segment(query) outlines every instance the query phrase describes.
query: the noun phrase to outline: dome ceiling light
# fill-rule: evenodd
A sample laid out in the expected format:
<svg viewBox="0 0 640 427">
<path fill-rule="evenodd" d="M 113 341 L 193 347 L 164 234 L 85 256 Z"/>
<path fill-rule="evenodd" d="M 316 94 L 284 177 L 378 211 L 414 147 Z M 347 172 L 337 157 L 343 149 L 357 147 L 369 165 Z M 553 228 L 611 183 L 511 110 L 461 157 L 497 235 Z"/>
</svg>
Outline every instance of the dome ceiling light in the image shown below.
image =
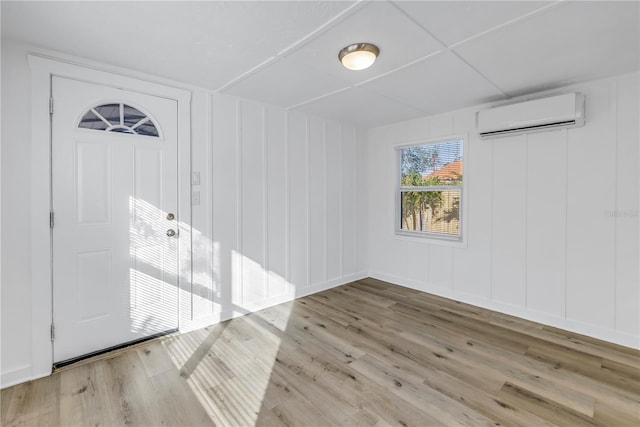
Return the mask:
<svg viewBox="0 0 640 427">
<path fill-rule="evenodd" d="M 369 43 L 356 43 L 345 47 L 340 50 L 338 57 L 344 67 L 350 70 L 363 70 L 370 67 L 375 61 L 380 51 L 378 47 Z"/>
</svg>

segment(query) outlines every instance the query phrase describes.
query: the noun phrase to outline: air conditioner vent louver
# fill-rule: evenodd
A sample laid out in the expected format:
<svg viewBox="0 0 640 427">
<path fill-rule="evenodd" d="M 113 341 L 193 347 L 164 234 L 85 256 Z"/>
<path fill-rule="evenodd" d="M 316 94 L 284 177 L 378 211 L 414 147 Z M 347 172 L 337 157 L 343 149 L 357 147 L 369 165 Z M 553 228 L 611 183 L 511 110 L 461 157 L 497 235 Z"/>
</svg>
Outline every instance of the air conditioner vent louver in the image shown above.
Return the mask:
<svg viewBox="0 0 640 427">
<path fill-rule="evenodd" d="M 477 112 L 476 117 L 476 125 L 481 139 L 487 139 L 526 133 L 539 132 L 570 127 L 579 127 L 584 125 L 584 98 L 582 94 L 576 93 L 571 93 L 501 106 Z"/>
</svg>

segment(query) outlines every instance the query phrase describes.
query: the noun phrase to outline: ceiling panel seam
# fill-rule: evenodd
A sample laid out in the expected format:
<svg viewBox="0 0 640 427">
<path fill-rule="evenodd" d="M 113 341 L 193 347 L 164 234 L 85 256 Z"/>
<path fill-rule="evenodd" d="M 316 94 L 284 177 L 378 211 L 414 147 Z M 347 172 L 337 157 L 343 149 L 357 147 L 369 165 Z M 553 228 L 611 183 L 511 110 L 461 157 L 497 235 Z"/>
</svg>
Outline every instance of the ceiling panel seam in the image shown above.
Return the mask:
<svg viewBox="0 0 640 427">
<path fill-rule="evenodd" d="M 456 48 L 461 45 L 484 36 L 488 34 L 503 28 L 535 16 L 546 11 L 557 7 L 561 5 L 565 5 L 568 3 L 564 0 L 560 1 L 557 1 L 517 17 L 474 35 L 450 45 L 447 48 L 451 50 Z"/>
<path fill-rule="evenodd" d="M 452 50 L 449 50 L 452 54 L 462 62 L 468 66 L 474 72 L 488 83 L 494 87 L 501 95 L 508 98 L 512 96 L 507 93 L 507 92 L 497 85 L 497 84 L 487 77 L 474 66 L 465 59 L 461 57 L 458 53 Z"/>
<path fill-rule="evenodd" d="M 424 27 L 421 23 L 416 20 L 403 9 L 393 2 L 390 3 L 401 13 L 413 22 L 418 26 L 426 33 L 441 45 L 441 51 L 446 50 L 452 53 L 453 55 L 464 63 L 479 76 L 484 80 L 495 88 L 504 97 L 510 96 L 496 84 L 481 73 L 477 69 L 455 52 L 448 46 L 441 39 L 436 36 L 428 29 Z M 402 67 L 398 69 L 385 74 L 388 75 L 400 69 L 406 67 Z M 409 65 L 414 65 L 412 64 L 406 64 Z M 370 79 L 370 81 L 374 79 Z"/>
<path fill-rule="evenodd" d="M 366 84 L 399 71 L 414 65 L 437 55 L 444 51 L 440 48 L 439 50 L 432 52 L 425 56 L 417 59 L 394 69 L 390 70 L 386 72 L 375 76 L 363 81 L 355 83 L 353 87 L 358 87 Z"/>
<path fill-rule="evenodd" d="M 478 39 L 483 36 L 508 26 L 525 20 L 562 5 L 566 4 L 566 0 L 554 2 L 510 20 L 487 30 L 481 32 L 449 46 L 446 47 L 454 56 L 464 63 L 483 79 L 490 84 L 504 96 L 508 98 L 513 96 L 504 90 L 496 83 L 491 80 L 458 53 L 454 49 L 467 42 Z"/>
<path fill-rule="evenodd" d="M 222 92 L 230 88 L 246 79 L 252 75 L 262 70 L 276 61 L 302 47 L 309 42 L 325 32 L 349 16 L 353 14 L 358 10 L 362 9 L 368 3 L 364 0 L 358 0 L 353 4 L 338 14 L 303 37 L 279 52 L 274 56 L 236 77 L 218 88 L 216 92 Z"/>
<path fill-rule="evenodd" d="M 314 102 L 325 98 L 339 93 L 354 88 L 351 85 L 346 87 L 329 92 L 310 99 L 291 106 L 285 108 L 289 110 L 297 108 Z"/>
<path fill-rule="evenodd" d="M 412 104 L 405 102 L 404 100 L 393 98 L 383 93 L 378 92 L 375 89 L 369 88 L 360 87 L 356 89 L 364 90 L 370 93 L 372 93 L 380 97 L 385 98 L 390 101 L 408 108 L 415 111 L 425 114 L 431 115 L 433 112 Z"/>
</svg>

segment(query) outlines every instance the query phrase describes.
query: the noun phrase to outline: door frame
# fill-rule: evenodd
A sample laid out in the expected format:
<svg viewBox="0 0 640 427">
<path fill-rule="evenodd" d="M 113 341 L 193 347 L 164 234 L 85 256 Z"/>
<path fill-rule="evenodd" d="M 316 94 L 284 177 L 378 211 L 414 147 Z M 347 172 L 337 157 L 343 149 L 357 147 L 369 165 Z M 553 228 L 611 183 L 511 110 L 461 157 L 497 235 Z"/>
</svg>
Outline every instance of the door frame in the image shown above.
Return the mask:
<svg viewBox="0 0 640 427">
<path fill-rule="evenodd" d="M 123 70 L 107 71 L 112 68 L 96 64 L 85 66 L 75 61 L 69 61 L 37 54 L 29 54 L 27 58 L 31 71 L 31 148 L 30 176 L 31 180 L 31 234 L 30 238 L 32 310 L 31 352 L 32 358 L 31 379 L 43 377 L 51 374 L 53 361 L 53 344 L 51 338 L 51 327 L 53 315 L 52 236 L 49 220 L 52 199 L 51 166 L 51 118 L 49 112 L 52 76 L 58 76 L 175 100 L 178 106 L 178 215 L 180 231 L 179 248 L 178 302 L 179 326 L 189 313 L 183 313 L 180 295 L 183 291 L 190 292 L 192 279 L 191 256 L 191 108 L 191 92 L 185 89 L 144 79 L 146 77 Z"/>
</svg>

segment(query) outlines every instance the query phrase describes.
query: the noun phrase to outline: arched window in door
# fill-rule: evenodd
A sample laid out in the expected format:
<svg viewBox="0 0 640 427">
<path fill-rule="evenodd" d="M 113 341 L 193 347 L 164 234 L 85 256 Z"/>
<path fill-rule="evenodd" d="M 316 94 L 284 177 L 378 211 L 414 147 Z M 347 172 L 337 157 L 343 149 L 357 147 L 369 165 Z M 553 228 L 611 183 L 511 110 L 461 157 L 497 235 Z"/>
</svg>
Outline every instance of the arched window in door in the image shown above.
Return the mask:
<svg viewBox="0 0 640 427">
<path fill-rule="evenodd" d="M 110 103 L 97 106 L 90 109 L 84 114 L 78 125 L 79 128 L 91 129 L 110 132 L 114 132 L 159 137 L 158 128 L 150 117 L 136 108 L 123 103 Z"/>
</svg>

